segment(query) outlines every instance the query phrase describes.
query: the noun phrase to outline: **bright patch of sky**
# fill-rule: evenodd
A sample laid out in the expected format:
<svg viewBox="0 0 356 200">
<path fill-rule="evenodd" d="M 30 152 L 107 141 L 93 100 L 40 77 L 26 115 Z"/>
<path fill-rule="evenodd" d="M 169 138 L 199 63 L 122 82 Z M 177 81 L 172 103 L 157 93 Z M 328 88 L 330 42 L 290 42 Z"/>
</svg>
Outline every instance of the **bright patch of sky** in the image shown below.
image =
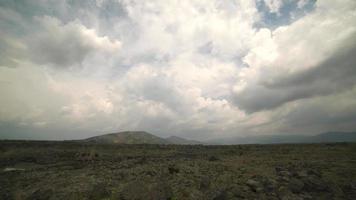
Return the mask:
<svg viewBox="0 0 356 200">
<path fill-rule="evenodd" d="M 262 16 L 261 21 L 256 23 L 256 27 L 262 28 L 263 27 L 274 29 L 280 26 L 288 25 L 288 24 L 292 23 L 302 17 L 313 11 L 315 7 L 316 0 L 280 0 L 278 4 L 271 4 L 274 1 L 264 0 L 256 0 L 256 6 L 258 10 Z M 274 7 L 268 6 L 270 2 L 270 4 L 275 6 Z M 273 0 L 276 2 L 279 0 Z"/>
</svg>

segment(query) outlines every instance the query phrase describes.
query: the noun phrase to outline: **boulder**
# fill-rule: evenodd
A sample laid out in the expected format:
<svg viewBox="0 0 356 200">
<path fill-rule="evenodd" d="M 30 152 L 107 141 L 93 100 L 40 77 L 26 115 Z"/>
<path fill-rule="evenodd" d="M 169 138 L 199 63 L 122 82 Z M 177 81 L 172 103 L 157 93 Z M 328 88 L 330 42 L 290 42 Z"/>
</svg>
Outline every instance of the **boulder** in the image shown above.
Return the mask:
<svg viewBox="0 0 356 200">
<path fill-rule="evenodd" d="M 289 183 L 289 189 L 294 193 L 300 193 L 302 190 L 304 186 L 304 185 L 303 181 L 300 180 L 296 178 L 292 178 Z"/>
<path fill-rule="evenodd" d="M 249 179 L 246 183 L 254 192 L 259 192 L 263 191 L 263 185 L 259 182 L 253 179 Z"/>
<path fill-rule="evenodd" d="M 304 179 L 304 181 L 303 181 L 305 186 L 303 187 L 308 191 L 316 191 L 320 192 L 327 191 L 329 190 L 328 186 L 322 179 L 317 176 L 313 175 L 310 176 Z"/>
<path fill-rule="evenodd" d="M 278 187 L 278 191 L 277 191 L 279 199 L 284 200 L 303 200 L 303 198 L 297 195 L 292 193 L 287 187 L 283 186 L 282 185 L 279 189 Z"/>
</svg>

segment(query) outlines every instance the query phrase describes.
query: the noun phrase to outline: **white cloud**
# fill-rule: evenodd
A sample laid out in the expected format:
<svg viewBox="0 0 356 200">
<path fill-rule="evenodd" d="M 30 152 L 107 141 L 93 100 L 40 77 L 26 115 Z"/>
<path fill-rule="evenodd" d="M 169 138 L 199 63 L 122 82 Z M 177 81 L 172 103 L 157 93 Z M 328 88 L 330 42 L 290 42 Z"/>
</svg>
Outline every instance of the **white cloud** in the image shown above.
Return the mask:
<svg viewBox="0 0 356 200">
<path fill-rule="evenodd" d="M 235 86 L 236 94 L 235 99 L 239 107 L 252 112 L 267 109 L 278 107 L 283 103 L 303 98 L 308 98 L 319 95 L 328 95 L 351 87 L 356 83 L 352 80 L 354 76 L 353 63 L 354 46 L 356 28 L 354 24 L 355 17 L 352 13 L 356 6 L 354 2 L 349 1 L 347 6 L 342 6 L 338 3 L 325 3 L 317 4 L 316 10 L 312 13 L 302 18 L 288 26 L 278 28 L 270 34 L 268 30 L 261 29 L 255 36 L 256 41 L 255 45 L 245 57 L 244 60 L 250 67 L 241 71 L 239 76 L 240 80 Z M 344 76 L 343 80 L 337 80 L 340 76 Z M 337 64 L 340 70 L 334 69 Z M 263 36 L 263 39 L 257 40 Z"/>
<path fill-rule="evenodd" d="M 224 4 L 219 1 L 211 1 L 207 2 L 201 1 L 184 1 L 175 3 L 157 0 L 145 3 L 133 1 L 126 1 L 126 5 L 128 12 L 128 16 L 134 25 L 135 36 L 132 43 L 127 43 L 127 50 L 124 55 L 126 59 L 133 56 L 133 59 L 149 56 L 158 59 L 166 57 L 171 58 L 182 54 L 193 53 L 205 45 L 210 44 L 210 48 L 209 53 L 213 56 L 230 59 L 244 53 L 249 42 L 249 38 L 254 32 L 253 28 L 254 22 L 259 17 L 253 1 L 241 2 L 234 2 L 231 7 Z"/>
<path fill-rule="evenodd" d="M 264 0 L 265 3 L 271 13 L 279 13 L 280 8 L 283 6 L 283 1 L 281 0 Z"/>
<path fill-rule="evenodd" d="M 302 9 L 300 8 L 302 8 L 310 2 L 310 0 L 299 0 L 297 4 L 298 8 Z"/>
<path fill-rule="evenodd" d="M 340 119 L 352 119 L 354 111 L 344 112 L 353 105 L 355 75 L 353 53 L 355 49 L 355 1 L 317 1 L 315 10 L 292 23 L 275 29 L 255 27 L 264 17 L 257 9 L 254 1 L 171 1 L 157 0 L 146 2 L 131 0 L 125 0 L 119 2 L 99 1 L 93 6 L 78 4 L 62 3 L 55 16 L 35 14 L 30 20 L 23 23 L 23 13 L 8 12 L 17 17 L 11 22 L 21 28 L 26 23 L 35 27 L 19 36 L 8 30 L 0 41 L 7 51 L 3 56 L 8 60 L 0 68 L 0 87 L 1 91 L 0 110 L 0 122 L 9 122 L 29 128 L 47 128 L 57 133 L 62 131 L 90 134 L 126 130 L 144 130 L 163 135 L 174 134 L 198 138 L 221 137 L 248 134 L 260 134 L 325 130 L 327 126 L 321 119 L 336 120 L 332 124 L 342 128 L 343 123 L 349 129 L 353 127 Z M 303 121 L 303 116 L 310 115 L 307 111 L 314 106 L 317 113 L 337 113 L 334 118 L 321 118 L 313 124 Z M 283 1 L 265 1 L 271 13 L 279 13 L 283 5 Z M 121 12 L 104 12 L 104 8 L 116 8 Z M 328 106 L 338 100 L 344 103 L 340 106 Z M 17 68 L 9 68 L 12 61 L 17 63 Z M 79 13 L 72 13 L 77 7 Z M 53 134 L 52 138 L 61 138 Z M 295 125 L 299 123 L 306 127 Z"/>
</svg>

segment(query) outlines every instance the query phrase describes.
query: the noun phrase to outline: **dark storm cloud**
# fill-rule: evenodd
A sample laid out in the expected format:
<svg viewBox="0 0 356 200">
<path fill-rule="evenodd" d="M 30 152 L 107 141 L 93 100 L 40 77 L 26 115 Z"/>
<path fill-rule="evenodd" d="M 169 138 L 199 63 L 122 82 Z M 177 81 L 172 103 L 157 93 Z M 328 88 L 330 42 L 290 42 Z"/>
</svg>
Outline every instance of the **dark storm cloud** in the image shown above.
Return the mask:
<svg viewBox="0 0 356 200">
<path fill-rule="evenodd" d="M 41 64 L 53 64 L 59 67 L 67 67 L 76 64 L 80 64 L 89 53 L 94 50 L 94 49 L 88 41 L 86 41 L 81 32 L 74 27 L 64 31 L 58 30 L 51 30 L 49 29 L 45 30 L 44 34 L 36 35 L 29 43 L 30 50 L 33 60 Z M 55 29 L 58 27 L 52 27 Z"/>
<path fill-rule="evenodd" d="M 84 59 L 92 52 L 112 52 L 118 50 L 122 43 L 116 40 L 112 41 L 107 37 L 100 37 L 95 31 L 84 26 L 77 22 L 72 22 L 65 25 L 56 18 L 45 16 L 45 17 L 35 19 L 40 23 L 40 31 L 34 33 L 28 40 L 28 47 L 33 60 L 40 64 L 52 64 L 57 67 L 63 68 L 81 64 Z"/>
<path fill-rule="evenodd" d="M 258 85 L 253 85 L 237 95 L 234 99 L 237 105 L 248 112 L 257 112 L 257 111 L 273 109 L 284 104 L 285 103 L 301 99 L 327 95 L 342 92 L 351 89 L 356 83 L 356 49 L 354 40 L 349 42 L 350 47 L 337 52 L 329 58 L 317 66 L 311 68 L 311 69 L 294 74 L 273 79 L 273 82 L 265 82 L 261 81 Z"/>
<path fill-rule="evenodd" d="M 291 130 L 297 130 L 304 126 L 304 131 L 316 133 L 328 131 L 332 130 L 349 131 L 354 131 L 356 128 L 355 120 L 356 122 L 356 102 L 355 98 L 356 90 L 356 86 L 353 89 L 347 92 L 332 96 L 321 98 L 302 100 L 299 104 L 298 109 L 288 113 L 283 120 L 283 123 Z"/>
</svg>

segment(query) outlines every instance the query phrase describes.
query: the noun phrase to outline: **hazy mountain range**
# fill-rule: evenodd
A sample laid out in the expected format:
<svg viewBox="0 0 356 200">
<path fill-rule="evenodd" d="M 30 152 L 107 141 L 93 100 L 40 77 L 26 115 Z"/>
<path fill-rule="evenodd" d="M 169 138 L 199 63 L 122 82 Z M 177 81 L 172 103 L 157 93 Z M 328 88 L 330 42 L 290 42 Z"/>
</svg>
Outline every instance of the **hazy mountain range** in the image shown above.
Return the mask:
<svg viewBox="0 0 356 200">
<path fill-rule="evenodd" d="M 163 138 L 159 137 L 147 132 L 143 131 L 126 131 L 124 132 L 112 133 L 88 138 L 80 141 L 110 144 L 183 144 L 240 144 L 263 144 L 286 143 L 310 143 L 333 142 L 356 142 L 356 132 L 328 132 L 319 134 L 314 136 L 292 135 L 278 135 L 260 136 L 240 137 L 219 139 L 211 140 L 203 142 L 193 140 L 189 140 L 181 137 L 176 136 L 172 136 L 167 138 Z"/>
<path fill-rule="evenodd" d="M 173 136 L 166 138 L 162 138 L 149 133 L 144 131 L 127 131 L 123 132 L 113 133 L 92 137 L 88 138 L 82 141 L 99 143 L 120 144 L 201 144 L 201 142 L 190 140 L 185 139 L 177 136 Z"/>
<path fill-rule="evenodd" d="M 300 135 L 275 135 L 253 136 L 240 137 L 230 138 L 226 138 L 211 140 L 207 143 L 214 144 L 265 144 L 288 143 L 317 143 L 340 142 L 356 142 L 356 132 L 327 132 L 312 136 Z"/>
</svg>

